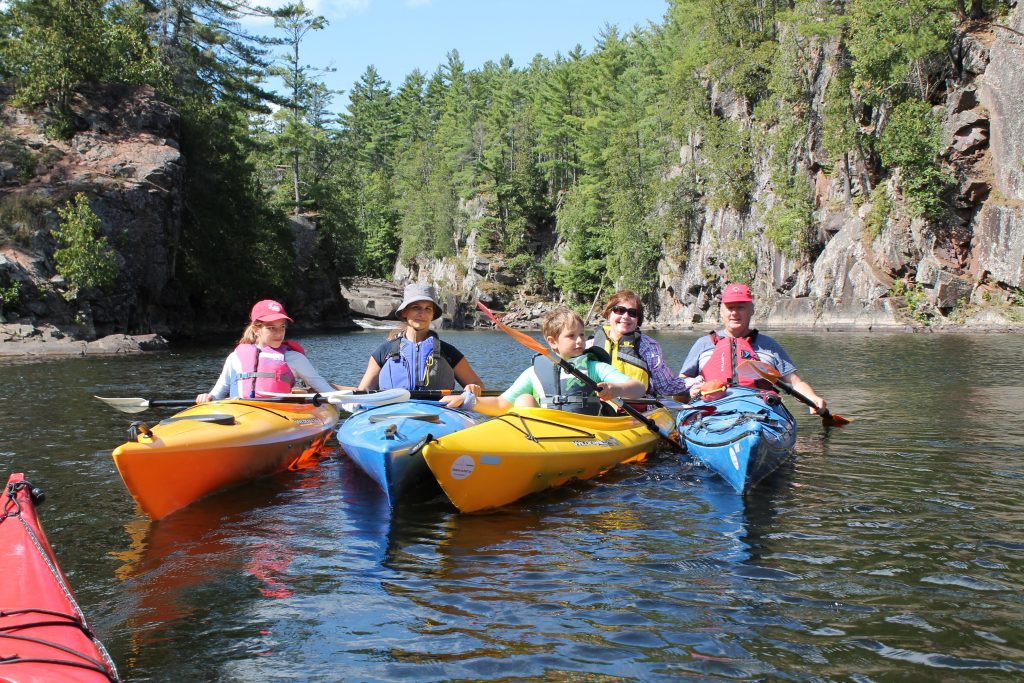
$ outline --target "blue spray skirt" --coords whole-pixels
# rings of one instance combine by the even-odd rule
[[[695,459],[727,480],[737,492],[744,493],[774,471],[794,454],[796,439],[796,422],[777,394],[743,387],[729,387],[721,398],[713,400],[695,400],[678,413],[677,422],[680,438],[684,440],[688,451]]]

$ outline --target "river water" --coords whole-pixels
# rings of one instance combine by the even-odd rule
[[[335,448],[318,466],[261,481],[203,501],[153,524],[138,511],[109,457],[132,418],[161,419],[165,410],[130,416],[109,409],[91,396],[189,397],[213,384],[227,348],[198,348],[145,356],[0,363],[0,470],[23,472],[49,495],[39,516],[91,624],[110,650],[125,681],[409,681],[943,680],[1024,680],[1024,337],[1017,335],[778,334],[806,378],[851,425],[829,431],[788,397],[800,421],[796,459],[743,500],[713,475],[671,452],[485,515],[460,515],[443,499],[387,508],[383,495]],[[447,333],[492,388],[503,388],[529,362],[531,353],[496,331]],[[299,338],[328,379],[355,384],[381,331]],[[677,368],[696,334],[659,334],[671,364]]]

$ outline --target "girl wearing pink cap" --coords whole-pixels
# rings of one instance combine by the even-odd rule
[[[693,344],[681,369],[679,376],[696,380],[690,390],[692,397],[697,395],[703,382],[718,380],[734,384],[749,384],[751,380],[737,376],[737,366],[745,359],[758,360],[772,365],[781,375],[781,379],[812,400],[818,408],[811,413],[825,409],[825,400],[813,391],[811,386],[796,374],[796,366],[783,348],[778,342],[750,327],[754,311],[754,304],[749,286],[737,283],[728,283],[723,290],[720,311],[724,328],[701,337]]]
[[[292,321],[281,304],[273,300],[261,300],[252,307],[250,321],[236,347],[226,359],[221,374],[212,390],[196,396],[196,404],[224,398],[258,398],[269,393],[284,393],[290,391],[299,378],[314,391],[323,393],[335,390],[316,370],[305,355],[303,348],[296,342],[285,339],[287,323]]]

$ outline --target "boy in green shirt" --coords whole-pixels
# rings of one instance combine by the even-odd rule
[[[497,397],[478,397],[469,392],[445,397],[441,400],[451,407],[472,410],[490,415],[501,415],[514,407],[543,407],[597,415],[600,410],[600,401],[618,397],[624,399],[641,398],[645,391],[642,383],[625,375],[607,363],[596,360],[587,352],[583,321],[577,313],[565,307],[560,307],[547,314],[542,323],[542,333],[553,351],[595,381],[601,389],[596,395],[589,387],[543,355],[537,355],[531,367],[525,370],[507,390]]]

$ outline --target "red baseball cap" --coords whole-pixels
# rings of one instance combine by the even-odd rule
[[[746,285],[735,283],[730,283],[725,286],[722,295],[722,304],[748,302],[753,302],[750,290]]]
[[[291,318],[286,313],[284,308],[279,302],[272,300],[263,300],[256,303],[251,310],[250,319],[253,322],[257,321],[264,322],[273,322],[279,320],[286,320],[293,322]]]

